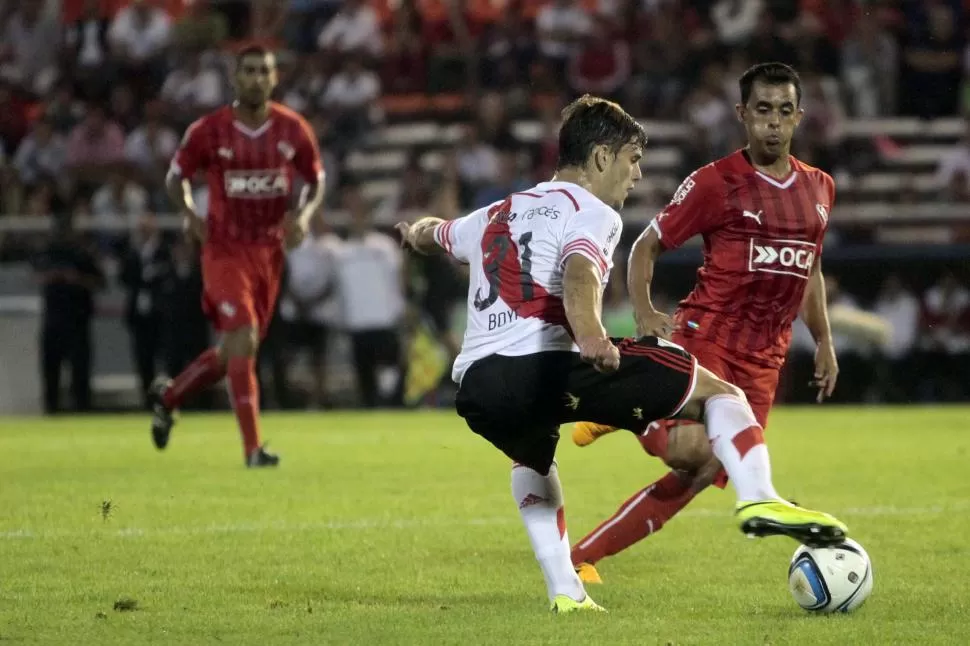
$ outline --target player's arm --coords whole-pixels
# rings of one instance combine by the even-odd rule
[[[831,396],[836,384],[838,373],[838,366],[832,336],[831,327],[827,305],[827,298],[824,278],[821,268],[821,258],[816,260],[804,295],[800,311],[800,315],[811,333],[817,345],[814,378],[812,384],[820,389],[816,400],[820,402],[825,398]]]
[[[309,125],[301,119],[300,124],[303,135],[293,161],[295,167],[304,180],[305,184],[299,196],[295,218],[301,229],[305,232],[312,218],[322,207],[325,195],[325,175],[316,136]]]
[[[401,236],[403,246],[425,255],[435,254],[443,251],[456,260],[467,264],[474,249],[480,248],[483,231],[489,220],[492,209],[501,203],[495,203],[458,218],[447,220],[430,216],[422,218],[412,224],[400,223],[395,227]]]
[[[563,274],[563,304],[567,320],[583,359],[593,364],[596,369],[602,372],[610,372],[618,369],[620,359],[619,352],[610,340],[601,319],[602,307],[602,277],[596,263],[583,255],[573,254],[565,260]]]
[[[321,176],[320,180],[312,184],[305,184],[301,190],[297,207],[297,216],[303,226],[308,226],[310,221],[315,213],[322,207],[325,196],[325,183]]]
[[[432,255],[446,250],[445,244],[440,237],[435,236],[435,232],[448,222],[440,218],[428,216],[420,219],[412,224],[402,222],[397,224],[395,228],[401,236],[402,245],[424,255]]]
[[[204,145],[203,131],[206,123],[201,118],[189,126],[171,164],[165,180],[167,193],[174,207],[183,217],[183,226],[186,234],[201,241],[205,239],[205,223],[198,214],[192,196],[191,179],[196,172],[207,165],[207,155]]]
[[[611,210],[588,209],[580,211],[569,218],[565,224],[561,242],[562,256],[560,260],[562,271],[563,306],[572,335],[580,351],[581,357],[602,372],[613,371],[619,367],[620,356],[617,349],[610,340],[602,321],[602,299],[604,287],[612,267],[612,257],[622,233],[622,222],[618,214]]]
[[[192,195],[192,191],[191,182],[187,179],[178,174],[174,173],[170,170],[166,177],[166,188],[168,196],[176,210],[182,213],[190,212],[196,214],[194,201]]]
[[[657,310],[652,301],[651,288],[656,262],[663,250],[656,227],[651,226],[646,228],[633,245],[628,262],[627,281],[628,290],[634,310],[634,316],[639,334],[668,337],[672,329],[672,322],[669,316]]]
[[[653,303],[651,289],[656,262],[663,251],[677,248],[693,236],[709,232],[717,226],[714,214],[719,213],[723,202],[720,198],[722,181],[712,165],[697,170],[684,180],[665,209],[658,214],[633,245],[628,263],[627,284],[639,334],[666,337],[672,332],[673,324],[669,316],[657,310]]]

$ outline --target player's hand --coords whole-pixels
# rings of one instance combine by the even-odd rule
[[[401,247],[405,249],[414,249],[412,232],[412,228],[410,224],[406,222],[399,222],[394,227],[395,231],[399,234]]]
[[[652,309],[651,311],[642,313],[636,313],[635,317],[637,325],[637,332],[639,336],[654,336],[668,340],[674,328],[674,323],[670,316],[661,312]]]
[[[301,245],[308,232],[309,228],[309,223],[307,218],[300,217],[299,213],[289,212],[284,219],[284,242],[287,250],[293,249]]]
[[[816,352],[814,377],[810,385],[818,388],[817,402],[820,403],[832,395],[835,388],[839,370],[835,350],[831,341],[824,341],[818,345]]]
[[[187,210],[182,212],[183,220],[183,232],[189,240],[194,240],[200,243],[204,243],[206,238],[206,230],[204,218],[202,218],[192,210]]]
[[[619,368],[620,358],[619,349],[607,338],[603,337],[595,338],[577,339],[577,345],[579,346],[581,359],[593,365],[596,370],[603,373],[614,372]]]

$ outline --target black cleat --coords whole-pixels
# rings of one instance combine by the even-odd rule
[[[246,462],[247,468],[253,468],[276,467],[279,465],[280,459],[278,455],[269,453],[261,446],[255,450],[247,457]]]
[[[175,422],[173,411],[167,408],[164,403],[164,394],[171,385],[172,380],[163,376],[155,378],[149,389],[149,397],[153,413],[151,429],[153,443],[158,450],[165,449],[169,441],[171,430]]]

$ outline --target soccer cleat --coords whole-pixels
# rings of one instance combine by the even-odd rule
[[[551,612],[558,614],[563,614],[578,611],[583,611],[608,612],[596,603],[587,595],[582,601],[576,601],[566,595],[556,595],[551,604]]]
[[[246,463],[247,468],[278,467],[280,460],[278,455],[268,453],[263,446],[256,448],[247,458]]]
[[[601,577],[593,564],[585,562],[575,566],[575,570],[581,581],[585,584],[602,584],[603,582]]]
[[[848,533],[847,526],[836,518],[826,513],[802,508],[782,500],[768,500],[764,501],[738,503],[735,513],[740,523],[740,530],[749,536],[760,537],[775,535],[788,536],[810,547],[823,547],[838,544],[845,540]]]
[[[604,435],[611,433],[620,429],[615,427],[589,422],[577,422],[574,427],[572,434],[573,441],[577,446],[584,447],[589,445]]]
[[[153,443],[158,450],[165,449],[169,441],[171,430],[175,422],[174,411],[166,407],[164,403],[164,394],[172,384],[172,380],[161,375],[153,381],[149,389],[149,398],[153,413],[151,429]]]

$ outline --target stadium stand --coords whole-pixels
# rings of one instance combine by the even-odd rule
[[[51,220],[70,218],[105,270],[108,286],[97,296],[94,373],[98,407],[131,406],[139,400],[125,332],[119,270],[144,213],[157,213],[169,245],[179,229],[161,189],[165,167],[183,129],[195,116],[228,99],[232,52],[255,39],[278,47],[281,69],[280,100],[308,116],[325,152],[329,192],[325,220],[340,234],[347,224],[339,190],[346,178],[358,178],[379,229],[420,212],[454,218],[490,192],[545,178],[555,158],[555,119],[558,107],[584,87],[602,87],[642,118],[651,140],[643,163],[644,177],[624,214],[627,237],[635,237],[691,169],[734,148],[740,136],[732,117],[737,75],[750,61],[768,56],[796,64],[804,76],[806,113],[796,154],[834,174],[839,192],[826,251],[828,265],[862,306],[875,305],[880,286],[891,272],[901,272],[921,305],[920,331],[908,352],[945,345],[952,356],[970,353],[970,275],[970,48],[963,38],[970,2],[887,0],[702,0],[524,0],[344,0],[134,0],[7,0],[0,3],[0,285],[0,362],[37,365],[31,345],[42,304],[30,280],[30,262],[47,241]],[[461,289],[437,288],[445,272],[415,264],[409,298],[419,320],[430,300],[445,298],[449,309],[461,299]],[[36,410],[40,388],[34,376],[2,384],[0,409]],[[337,401],[354,401],[346,342],[337,338],[328,367]],[[670,277],[661,284],[673,298],[688,288],[698,253],[689,249],[667,259]],[[949,269],[958,278],[944,323],[932,323],[931,289]],[[914,384],[903,397],[929,399],[970,397],[950,380],[944,388]],[[880,398],[886,384],[872,380],[858,397]],[[952,326],[946,341],[934,340],[934,325]],[[874,366],[883,354],[877,346],[863,352]],[[936,66],[925,63],[930,49],[939,54]]]

